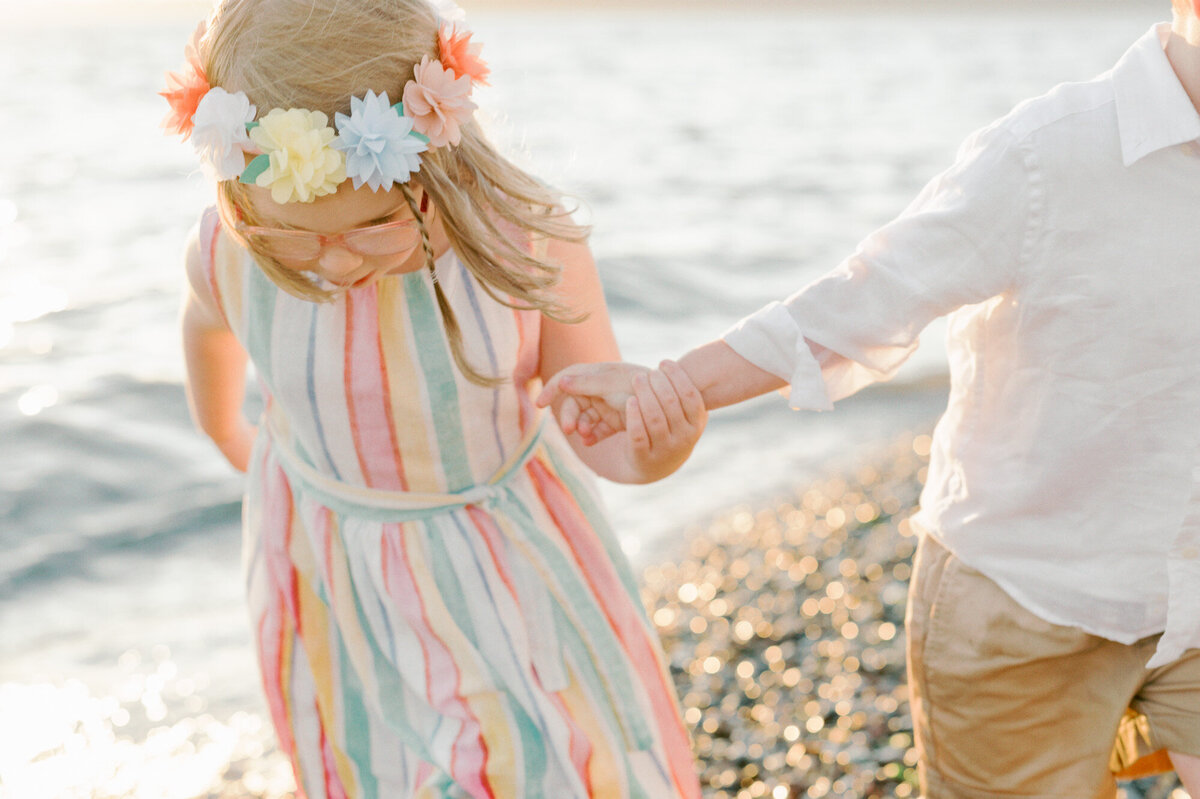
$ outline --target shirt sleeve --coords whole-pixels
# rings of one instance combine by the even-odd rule
[[[1011,290],[1033,238],[1030,214],[1033,205],[1028,152],[1006,127],[999,123],[975,133],[961,146],[955,165],[929,182],[901,216],[864,239],[853,254],[833,270],[783,301],[772,303],[737,323],[721,337],[743,358],[790,383],[790,403],[793,408],[823,410],[872,382],[890,379],[915,349],[920,332],[934,319],[965,305],[975,304]]]

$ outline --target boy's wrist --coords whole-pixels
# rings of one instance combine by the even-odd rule
[[[740,402],[787,386],[787,381],[758,367],[740,355],[725,341],[717,339],[691,350],[677,361],[701,394],[706,409],[711,410]]]
[[[720,406],[721,372],[721,363],[728,357],[728,353],[722,353],[721,348],[732,351],[723,341],[715,340],[691,350],[680,358],[677,362],[700,393],[706,410],[711,410]]]

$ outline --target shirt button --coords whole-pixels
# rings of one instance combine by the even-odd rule
[[[1187,560],[1194,560],[1200,557],[1200,548],[1193,546],[1188,546],[1181,549],[1179,552],[1180,558]]]

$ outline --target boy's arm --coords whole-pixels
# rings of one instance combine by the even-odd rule
[[[694,349],[683,356],[679,363],[700,391],[706,408],[713,409],[737,403],[785,387],[787,382],[773,374],[760,368],[741,356],[723,340],[717,339]]]
[[[185,261],[188,283],[181,319],[186,370],[186,392],[192,417],[197,426],[211,438],[230,463],[241,472],[246,470],[255,432],[241,412],[244,397],[246,354],[220,314],[204,274],[203,254],[198,234],[194,234],[188,244]]]
[[[781,302],[773,302],[747,317],[717,340],[695,349],[679,360],[711,409],[734,403],[788,385],[790,405],[796,409],[824,410],[872,382],[890,379],[916,348],[919,335],[929,322],[956,309],[1018,290],[1022,268],[1040,239],[1035,187],[1025,142],[1000,122],[976,133],[965,142],[954,165],[931,181],[899,217],[868,236],[839,266]],[[598,440],[621,428],[620,395],[639,368],[612,365],[583,378],[583,369],[572,370],[547,387],[547,399],[561,392],[576,396],[579,429]]]

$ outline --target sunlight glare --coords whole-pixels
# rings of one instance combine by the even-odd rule
[[[18,408],[24,416],[35,416],[44,410],[57,404],[59,397],[57,389],[53,386],[46,384],[41,384],[30,388],[17,400]]]
[[[51,313],[59,312],[66,309],[69,303],[69,296],[65,290],[30,278],[24,278],[5,288],[0,299],[0,322],[16,323],[32,321]]]
[[[263,762],[270,731],[258,715],[238,711],[225,724],[204,713],[167,723],[156,723],[131,737],[121,729],[129,724],[129,709],[146,708],[176,696],[174,662],[154,673],[140,673],[129,683],[142,685],[146,692],[162,691],[148,702],[146,695],[134,697],[127,710],[118,696],[95,697],[81,681],[71,680],[62,685],[5,683],[0,686],[0,718],[22,718],[22,725],[0,726],[0,775],[4,775],[2,796],[67,799],[180,799],[208,795],[228,780],[230,769],[243,774],[244,796],[287,796],[295,787],[286,761],[275,751]]]

